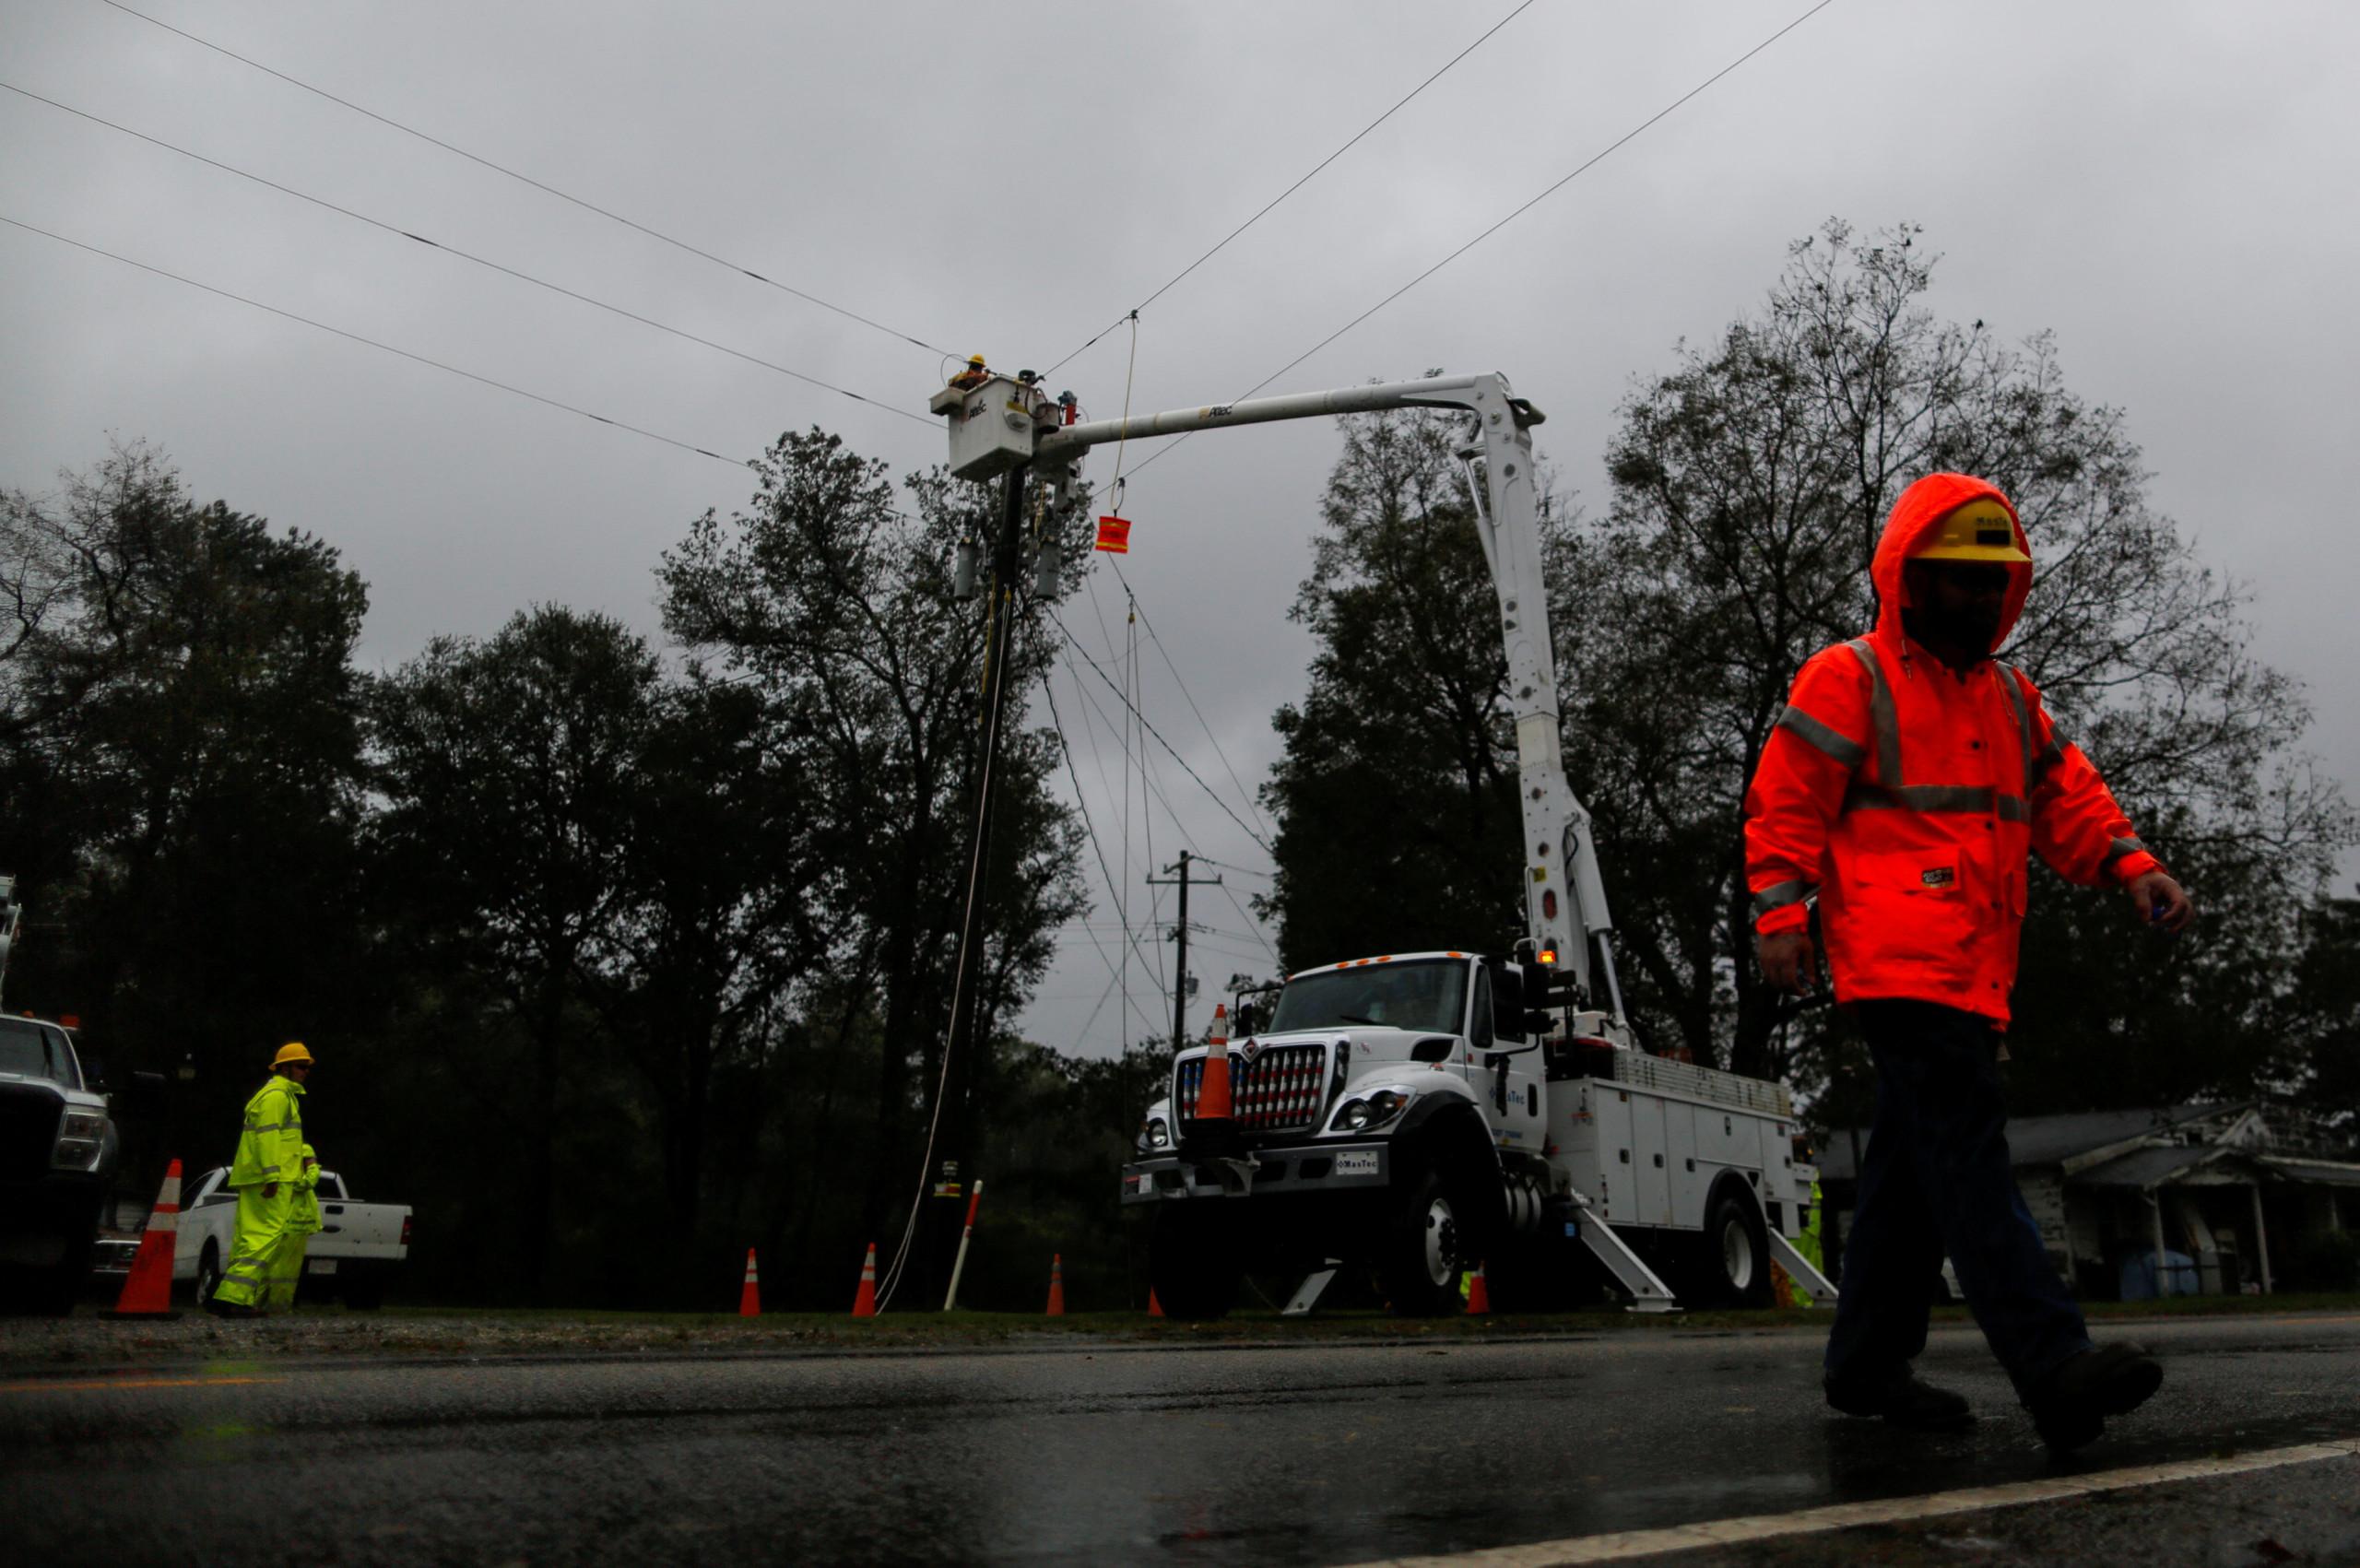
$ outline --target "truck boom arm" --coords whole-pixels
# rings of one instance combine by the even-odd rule
[[[1495,373],[1366,385],[1081,423],[1040,431],[1032,456],[1045,468],[1070,463],[1091,445],[1257,423],[1405,408],[1456,408],[1471,416],[1471,430],[1459,455],[1468,462],[1480,536],[1495,586],[1518,757],[1528,934],[1621,1021],[1622,1008],[1611,947],[1612,921],[1592,843],[1589,816],[1572,793],[1564,767],[1559,700],[1545,587],[1529,431],[1544,416],[1512,393],[1505,377]]]

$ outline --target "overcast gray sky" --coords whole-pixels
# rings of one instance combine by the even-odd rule
[[[1194,5],[210,3],[129,0],[151,17],[894,329],[879,332],[517,183],[95,0],[10,0],[0,11],[0,80],[900,408],[921,413],[947,349],[1043,367],[1070,354],[1514,9],[1514,0]],[[2360,112],[2352,94],[2360,11],[2330,3],[2235,6],[2136,0],[1841,0],[1269,389],[1297,391],[1446,369],[1502,371],[1550,415],[1542,451],[1587,505],[1604,504],[1599,458],[1620,397],[1761,298],[1790,242],[1826,218],[1921,222],[1941,264],[1934,305],[2013,337],[2053,327],[2074,389],[2127,409],[2154,472],[2151,497],[2250,590],[2261,654],[2310,683],[2319,754],[2349,789],[2360,779],[2360,711],[2336,675],[2360,558],[2342,466],[2360,266]],[[652,566],[696,513],[745,500],[745,473],[0,226],[0,484],[39,489],[102,455],[110,433],[159,443],[199,494],[326,536],[372,585],[364,661],[398,663],[435,632],[482,633],[537,600],[605,609],[656,635]],[[816,421],[903,471],[940,460],[939,431],[534,288],[1,91],[0,215],[736,458]],[[1238,395],[1796,18],[1810,3],[1536,3],[1141,316],[1133,409],[1199,405]],[[1337,435],[1312,422],[1201,437],[1139,477],[1127,576],[1186,690],[1150,647],[1140,667],[1146,713],[1239,814],[1274,754],[1268,716],[1300,692],[1309,646],[1285,618]],[[1268,858],[1216,803],[1158,752],[1148,784],[1065,676],[1057,680],[1092,814],[1145,923],[1144,875],[1186,844],[1239,868],[1190,911],[1213,927],[1191,966],[1208,985],[1272,965],[1241,909]],[[1116,916],[1103,888],[1025,1022],[1047,1044],[1100,1052],[1121,1044],[1126,1008],[1106,1000]],[[1127,329],[1056,372],[1095,416],[1120,411]],[[1069,622],[1122,642],[1122,590],[1103,572]],[[1170,1015],[1135,969],[1127,1035]]]

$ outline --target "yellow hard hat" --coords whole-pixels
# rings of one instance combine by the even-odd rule
[[[973,368],[984,368],[986,364],[985,358],[979,353],[969,357],[967,363]]]
[[[1941,518],[1921,545],[1910,552],[1909,560],[1923,560],[2029,564],[2032,559],[2020,544],[2014,518],[2005,505],[1987,495],[1961,505]]]
[[[291,1042],[281,1046],[276,1055],[271,1065],[275,1067],[293,1063],[312,1064],[314,1059],[301,1042]]]

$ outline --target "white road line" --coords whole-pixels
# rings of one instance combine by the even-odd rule
[[[1722,1546],[1866,1526],[1905,1523],[1958,1514],[2056,1501],[2133,1488],[2235,1475],[2327,1460],[2360,1458],[2360,1437],[2261,1451],[2230,1457],[2192,1460],[1864,1503],[1647,1530],[1613,1533],[1445,1555],[1391,1559],[1358,1568],[1573,1568],[1576,1565],[1626,1561],[1677,1550]]]

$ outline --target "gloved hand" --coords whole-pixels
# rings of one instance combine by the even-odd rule
[[[1815,947],[1807,930],[1799,930],[1757,937],[1757,955],[1765,980],[1775,991],[1802,996],[1814,991],[1817,984]]]

